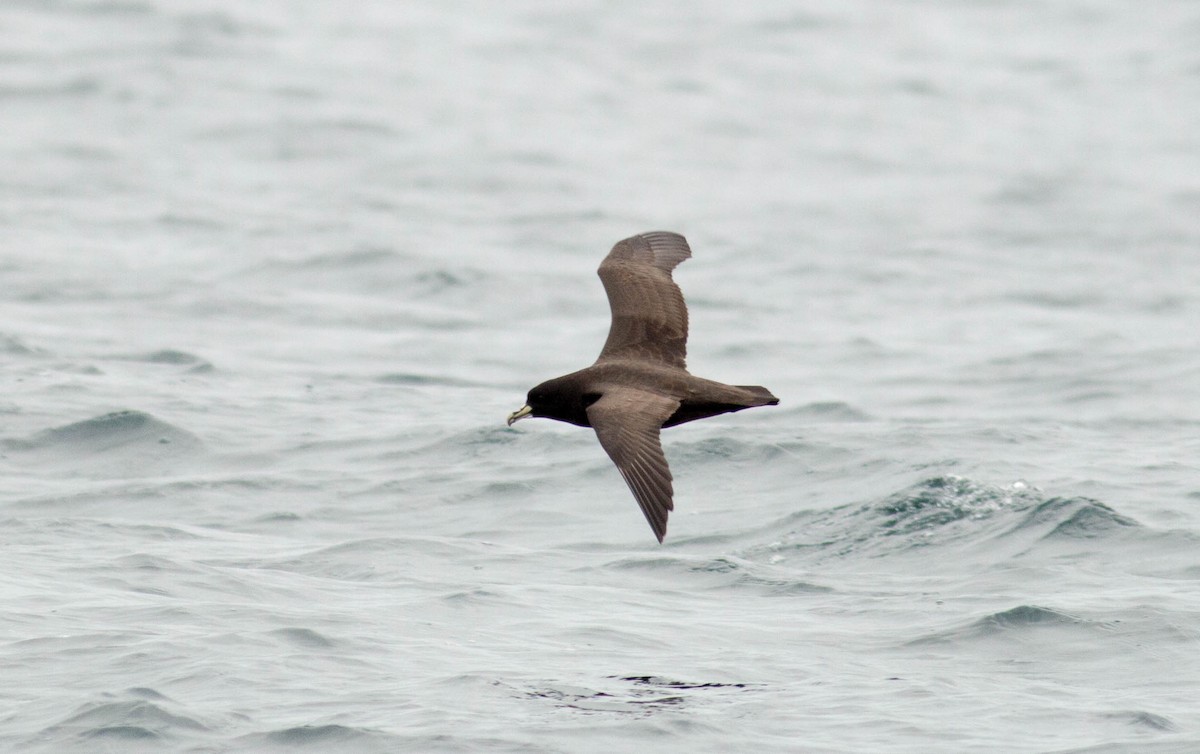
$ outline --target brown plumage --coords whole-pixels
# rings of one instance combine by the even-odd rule
[[[660,429],[715,415],[780,402],[768,389],[758,386],[732,386],[695,377],[686,370],[687,310],[682,294],[670,275],[674,268],[692,255],[684,236],[658,231],[645,233],[617,242],[597,270],[607,293],[613,317],[609,334],[596,362],[588,368],[541,383],[529,391],[526,406],[507,417],[509,425],[526,416],[549,418],[595,429],[598,439],[628,484],[659,542],[664,539],[669,511],[673,510],[672,478],[660,441]]]

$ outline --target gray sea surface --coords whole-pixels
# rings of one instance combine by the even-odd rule
[[[1200,5],[1190,0],[723,2],[179,0],[2,0],[0,15],[0,750],[27,752],[1200,752]],[[592,431],[541,420],[504,425],[534,383],[591,364],[608,332],[608,305],[594,269],[615,240],[653,228],[685,233],[695,256],[675,271],[691,310],[690,369],[705,378],[770,387],[782,404],[666,430],[677,498],[666,542],[659,546]]]

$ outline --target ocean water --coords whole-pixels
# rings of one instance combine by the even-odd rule
[[[564,2],[225,0],[5,0],[0,7],[0,675],[0,750],[39,752],[618,752],[1200,752],[1200,6],[1187,0],[1022,2]],[[541,420],[504,425],[531,385],[591,363],[608,331],[607,302],[594,270],[615,240],[652,228],[685,233],[695,256],[675,272],[691,309],[690,368],[702,377],[772,388],[782,404],[669,429],[663,439],[676,479],[676,511],[660,547],[592,432]]]

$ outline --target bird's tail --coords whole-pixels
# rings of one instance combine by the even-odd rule
[[[770,392],[767,388],[760,386],[754,386],[740,385],[735,386],[752,394],[755,400],[754,406],[771,405],[778,405],[779,399]]]

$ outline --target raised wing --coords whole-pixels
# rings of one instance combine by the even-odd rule
[[[612,317],[609,334],[597,362],[619,358],[647,359],[682,368],[686,367],[686,346],[688,330],[688,314],[681,291],[672,279],[671,271],[692,254],[683,235],[660,230],[634,236],[617,243],[597,269],[609,299]]]
[[[676,399],[632,388],[608,389],[602,397],[587,408],[588,417],[602,445],[627,483],[659,542],[664,540],[669,512],[673,509],[672,477],[660,441],[660,430],[664,421],[673,414],[681,403]]]

